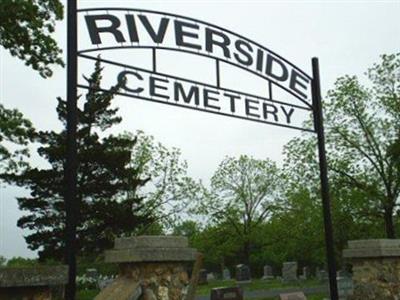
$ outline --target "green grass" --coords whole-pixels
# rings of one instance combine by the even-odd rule
[[[307,300],[322,300],[327,298],[327,295],[321,294],[317,295],[311,295],[307,296]],[[278,300],[279,298],[280,297],[277,297],[273,298],[263,298],[261,299],[253,298],[250,300]]]
[[[267,281],[258,279],[259,280],[252,280],[252,282],[247,284],[241,284],[240,286],[245,290],[250,290],[248,291],[257,290],[265,290],[285,288],[296,287],[311,287],[320,285],[319,281],[315,280],[311,280],[301,281],[290,283],[283,283],[279,280],[271,280]],[[212,281],[205,285],[198,285],[196,295],[209,295],[212,288],[219,287],[232,287],[237,286],[236,281],[232,280],[227,281]]]
[[[95,297],[99,292],[99,290],[79,290],[77,296],[77,300],[93,300]]]
[[[316,280],[312,280],[302,281],[291,283],[283,283],[279,280],[272,280],[268,281],[257,279],[259,280],[252,280],[252,282],[247,284],[241,284],[240,286],[245,290],[253,291],[254,290],[265,290],[286,288],[297,287],[308,287],[319,286],[320,282]],[[236,281],[232,280],[226,281],[217,280],[209,282],[207,285],[201,285],[197,287],[196,295],[210,295],[211,288],[220,287],[232,287],[237,286]],[[78,290],[77,300],[92,300],[99,292],[99,290]],[[309,300],[323,300],[327,295],[311,295],[306,297]],[[263,298],[261,299],[253,299],[256,300],[275,300],[279,298]]]

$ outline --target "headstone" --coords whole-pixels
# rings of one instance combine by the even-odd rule
[[[251,280],[250,268],[246,265],[242,264],[240,264],[236,266],[236,281],[241,282],[250,282]]]
[[[346,270],[340,270],[338,271],[337,272],[337,277],[341,278],[345,277],[343,278],[351,278],[351,276],[352,276],[350,272]]]
[[[212,281],[216,279],[214,273],[207,273],[206,277],[207,281],[207,282]]]
[[[231,276],[230,272],[228,268],[224,268],[223,273],[223,280],[231,280]]]
[[[308,267],[303,267],[302,270],[302,274],[300,275],[300,279],[305,280],[309,279],[311,277],[310,275],[311,271],[310,273],[310,268]]]
[[[307,300],[307,299],[303,292],[296,292],[294,293],[290,293],[280,294],[280,300]]]
[[[328,273],[324,270],[322,269],[317,271],[317,279],[321,282],[325,282],[329,280],[329,278]]]
[[[107,276],[103,276],[101,274],[97,280],[97,288],[101,290],[105,288],[112,283],[115,279],[113,276],[109,277]]]
[[[203,285],[208,284],[207,275],[207,270],[205,269],[201,269],[199,272],[199,276],[198,283],[199,285]]]
[[[349,296],[353,295],[353,282],[351,278],[352,277],[338,277],[337,279],[338,291],[340,299],[344,299],[342,300],[348,299]]]
[[[99,274],[97,270],[98,269],[92,268],[88,269],[86,269],[86,277],[91,278],[97,280],[99,278]]]
[[[271,266],[267,265],[265,265],[263,269],[263,275],[262,279],[266,280],[273,279],[274,279],[272,268]]]
[[[283,281],[297,281],[297,269],[298,267],[297,262],[285,262],[284,264],[283,262],[282,275]]]
[[[239,287],[228,287],[226,288],[212,288],[211,293],[210,300],[243,300],[243,290]]]

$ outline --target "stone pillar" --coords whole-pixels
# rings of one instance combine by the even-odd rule
[[[68,266],[39,266],[41,267],[17,268],[7,268],[9,267],[0,268],[0,299],[20,299],[43,300],[58,300],[64,298],[64,288],[68,279]]]
[[[98,300],[114,299],[123,300],[133,300],[137,299],[152,300],[183,300],[189,285],[189,278],[187,272],[187,264],[193,262],[196,258],[196,250],[188,247],[188,241],[186,237],[164,236],[138,236],[140,237],[122,238],[116,239],[115,246],[113,250],[106,251],[105,256],[106,262],[119,264],[119,274],[117,279],[103,290],[95,299]]]
[[[349,260],[353,267],[353,284],[354,288],[353,295],[348,299],[357,300],[367,300],[371,299],[388,300],[399,299],[400,291],[400,240],[378,239],[373,240],[357,240],[348,242],[348,249],[344,250],[343,257]]]

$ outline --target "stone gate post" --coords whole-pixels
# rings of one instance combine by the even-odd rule
[[[105,262],[119,263],[119,274],[117,279],[110,285],[103,290],[95,299],[100,300],[110,299],[129,300],[141,299],[148,300],[180,300],[185,298],[189,284],[189,277],[187,271],[188,263],[192,263],[196,258],[196,250],[188,247],[188,241],[186,237],[166,236],[137,236],[139,237],[121,238],[116,239],[114,249],[105,252]]]
[[[360,300],[378,299],[381,300],[392,300],[399,299],[400,291],[400,240],[382,239],[375,239],[373,240],[356,240],[348,242],[348,249],[344,249],[343,256],[353,265],[353,281],[354,287],[353,296],[349,299]]]

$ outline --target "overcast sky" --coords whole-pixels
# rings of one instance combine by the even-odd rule
[[[90,7],[121,6],[161,11],[195,18],[230,30],[257,42],[279,54],[311,75],[311,57],[319,56],[323,94],[332,87],[336,78],[346,74],[352,74],[362,77],[367,68],[379,60],[379,54],[400,52],[400,1],[211,1],[105,1],[79,1],[80,7]],[[235,156],[246,154],[259,158],[269,158],[282,163],[282,147],[292,138],[301,134],[299,131],[234,119],[118,96],[113,103],[119,107],[123,121],[113,132],[142,130],[167,146],[181,148],[183,159],[188,160],[190,176],[207,182],[219,163],[226,155]],[[41,130],[60,129],[55,109],[57,96],[65,97],[66,70],[56,67],[52,78],[45,80],[17,59],[10,56],[7,51],[0,48],[0,101],[8,108],[17,108]],[[0,197],[0,254],[9,258],[13,256],[35,257],[35,253],[27,249],[23,238],[24,232],[15,225],[24,212],[19,211],[15,198],[28,192],[16,187],[1,186]],[[207,63],[194,60],[185,61],[182,56],[165,54],[164,62],[159,63],[173,75],[175,71],[189,70],[195,76],[205,78],[215,75],[207,70]],[[224,68],[224,82],[239,85],[245,91],[256,89],[252,82],[248,81],[234,68]],[[140,50],[119,51],[116,57],[125,58],[127,63],[145,61],[148,54]],[[66,47],[66,25],[64,20],[58,24],[55,37],[62,48]],[[35,165],[47,166],[34,154],[32,160]],[[79,74],[90,72],[90,67],[80,65]],[[79,31],[87,29],[80,23]]]

